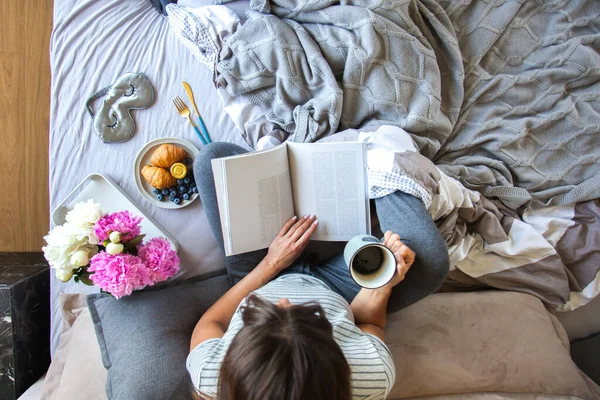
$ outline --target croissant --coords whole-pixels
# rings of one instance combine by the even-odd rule
[[[141,171],[144,178],[152,187],[159,189],[164,189],[169,188],[176,185],[177,181],[169,172],[169,171],[163,168],[152,166],[144,166]]]
[[[170,168],[172,164],[183,160],[188,157],[188,153],[183,149],[177,146],[170,144],[163,144],[156,149],[153,153],[151,157],[150,162],[153,166],[159,167]]]

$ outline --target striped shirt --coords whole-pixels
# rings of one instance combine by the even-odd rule
[[[333,336],[345,355],[351,370],[351,384],[353,400],[369,400],[384,399],[392,388],[395,378],[395,370],[391,354],[384,342],[375,336],[361,331],[354,323],[354,317],[350,307],[343,297],[332,291],[327,285],[317,278],[300,274],[288,274],[274,280],[255,292],[260,297],[275,303],[282,298],[287,298],[293,304],[301,304],[310,301],[317,300],[324,310],[333,328]],[[199,344],[192,350],[187,359],[187,369],[196,388],[205,394],[216,395],[220,367],[230,344],[243,325],[239,306],[222,338],[209,339]]]

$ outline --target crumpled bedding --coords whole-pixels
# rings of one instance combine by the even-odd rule
[[[527,210],[521,214],[515,212],[496,199],[490,200],[478,192],[467,188],[457,180],[447,175],[430,160],[420,154],[409,144],[407,133],[396,127],[382,126],[375,130],[367,131],[347,130],[325,138],[320,141],[337,141],[358,140],[367,142],[368,174],[370,185],[378,184],[374,178],[380,173],[391,173],[408,178],[418,190],[409,192],[422,200],[438,227],[448,247],[451,270],[445,283],[445,290],[473,290],[491,288],[527,293],[537,297],[549,307],[561,311],[572,310],[586,304],[600,293],[600,203],[598,199],[567,206],[558,206]]]
[[[370,179],[378,170],[418,182],[418,195],[429,209],[449,247],[451,270],[447,284],[464,289],[487,287],[533,293],[549,306],[568,311],[584,304],[600,292],[600,171],[598,137],[600,129],[600,4],[589,0],[540,2],[536,1],[402,1],[252,0],[248,20],[220,45],[214,64],[216,85],[226,103],[246,104],[227,111],[235,117],[236,110],[251,110],[278,129],[253,130],[263,137],[249,137],[245,130],[245,139],[254,147],[268,137],[269,146],[282,141],[339,140],[340,135],[351,133],[369,142]],[[182,29],[178,32],[180,39],[201,49],[207,46]],[[397,130],[396,140],[377,134],[381,128]],[[406,131],[418,151],[404,147]]]
[[[599,31],[600,5],[592,0],[556,1],[476,1],[282,0],[252,0],[248,21],[223,45],[216,68],[218,85],[224,87],[231,96],[240,96],[261,107],[268,121],[274,122],[290,135],[289,140],[311,142],[344,129],[376,123],[398,126],[409,132],[423,155],[433,160],[443,171],[487,196],[499,198],[510,207],[570,204],[600,197],[600,148],[597,137],[600,117],[600,35]]]

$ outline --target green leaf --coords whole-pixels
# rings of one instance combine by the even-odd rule
[[[141,234],[137,236],[131,241],[132,244],[137,246],[138,245],[142,242],[146,235],[147,234]]]
[[[79,276],[79,277],[83,274],[87,272],[87,270],[88,266],[83,266],[85,267],[80,267],[72,271],[74,276]]]
[[[80,280],[81,282],[88,286],[94,286],[94,285],[90,278],[89,279],[89,274],[86,274],[82,276],[81,275]]]
[[[110,243],[111,243],[109,239],[108,239],[103,242],[103,246],[105,247]]]
[[[131,243],[129,244],[136,246],[140,244],[145,236],[147,236],[144,234],[142,234],[137,236],[129,242]]]
[[[77,284],[80,280],[79,276],[75,275],[74,274],[73,279]]]

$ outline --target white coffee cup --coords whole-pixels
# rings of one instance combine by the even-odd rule
[[[381,287],[390,281],[396,272],[396,261],[392,252],[382,244],[380,240],[371,235],[359,235],[352,238],[345,246],[343,255],[351,276],[354,281],[363,288],[373,289]]]

